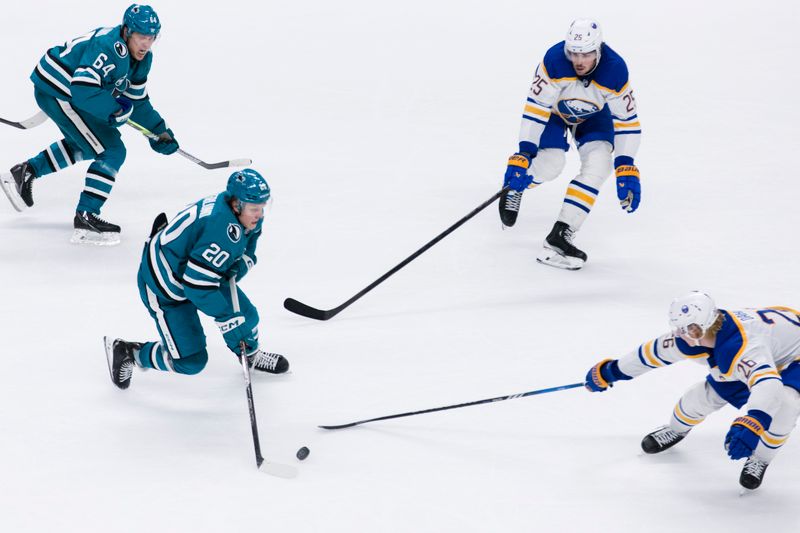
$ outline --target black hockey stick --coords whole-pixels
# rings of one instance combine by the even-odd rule
[[[291,312],[310,318],[318,320],[327,320],[335,316],[416,258],[436,244],[499,198],[508,192],[509,188],[504,188],[491,197],[414,253],[348,300],[337,307],[327,310],[317,309],[292,298],[285,299],[284,307]]]
[[[320,425],[319,428],[331,430],[347,428],[371,422],[398,418],[412,416],[434,412],[466,407],[471,406],[502,401],[570,389],[584,386],[584,382],[570,384],[554,387],[492,398],[470,402],[423,410],[373,418],[339,425]]]
[[[0,118],[0,122],[7,125],[21,129],[30,129],[38,126],[48,120],[48,116],[42,111],[29,118],[18,122],[13,121],[2,118]]]
[[[261,451],[251,383],[249,366],[244,340],[240,344],[240,360],[243,370],[246,387],[250,418],[257,468],[262,472],[284,478],[292,478],[297,476],[297,469],[291,465],[287,465],[265,461],[262,455]],[[235,276],[229,279],[230,288],[233,307],[234,312],[238,314],[240,310]]]
[[[179,148],[178,147],[177,153],[195,163],[206,169],[217,169],[222,168],[247,166],[252,164],[252,160],[244,158],[242,159],[235,159],[214,163],[208,163]],[[160,137],[143,126],[128,119],[127,124],[134,128],[151,140],[159,140]]]

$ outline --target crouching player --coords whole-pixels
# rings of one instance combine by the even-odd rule
[[[593,366],[587,374],[586,388],[594,392],[603,392],[617,380],[628,380],[652,369],[663,367],[687,358],[709,366],[709,373],[705,380],[688,389],[677,403],[668,424],[645,436],[641,446],[646,453],[659,453],[675,445],[710,414],[729,403],[745,412],[734,420],[724,440],[724,446],[731,460],[746,459],[740,478],[740,485],[751,490],[760,487],[767,467],[788,438],[800,414],[800,313],[787,307],[717,309],[712,299],[704,293],[693,292],[672,301],[669,316],[673,332],[647,342],[619,359],[606,359]]]
[[[139,343],[105,337],[105,348],[112,381],[119,389],[129,388],[134,368],[152,369],[183,374],[196,374],[203,370],[208,360],[205,337],[199,316],[201,312],[214,318],[229,349],[238,355],[241,341],[245,343],[251,368],[274,374],[286,373],[290,365],[283,356],[261,350],[258,332],[259,317],[255,307],[237,286],[241,312],[234,311],[228,280],[234,276],[240,281],[256,263],[255,248],[262,231],[264,213],[271,196],[270,188],[261,174],[254,170],[247,169],[231,174],[225,191],[199,200],[176,215],[168,224],[163,214],[156,219],[151,236],[145,244],[138,274],[138,285],[142,301],[156,324],[160,337],[160,341]]]

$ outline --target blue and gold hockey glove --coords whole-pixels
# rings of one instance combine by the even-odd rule
[[[585,388],[591,392],[602,392],[613,386],[613,383],[620,380],[629,380],[633,378],[621,372],[618,367],[618,360],[614,359],[605,359],[592,367],[587,373],[585,383]]]
[[[772,420],[771,416],[764,412],[759,410],[749,410],[746,416],[736,418],[726,436],[725,441],[725,446],[731,459],[736,460],[750,457],[758,444],[761,436],[767,430],[768,430]]]
[[[108,120],[110,125],[116,127],[120,127],[125,124],[132,114],[134,106],[132,101],[124,96],[120,96],[115,99],[120,106],[120,109],[111,115]]]
[[[634,212],[638,208],[641,198],[641,190],[639,169],[633,163],[633,159],[626,156],[620,156],[615,159],[615,169],[618,198],[623,209],[630,213]]]
[[[509,157],[508,164],[504,179],[504,187],[508,187],[514,191],[521,192],[525,190],[532,182],[533,177],[528,175],[527,170],[529,168],[531,159],[529,155],[524,153],[516,153]]]
[[[230,267],[226,273],[226,277],[229,279],[236,277],[237,281],[242,279],[255,265],[255,261],[244,253],[243,256]]]
[[[152,139],[149,140],[151,148],[155,151],[166,156],[172,154],[178,150],[179,144],[175,138],[171,129],[167,129],[165,132],[160,134],[158,140]]]

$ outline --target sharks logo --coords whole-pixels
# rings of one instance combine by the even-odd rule
[[[233,243],[236,243],[240,241],[242,234],[242,228],[237,224],[233,223],[229,223],[227,230],[228,236]]]
[[[590,101],[578,99],[569,99],[565,100],[560,100],[557,107],[558,113],[564,120],[570,124],[580,124],[592,115],[600,111],[599,107]]]
[[[117,40],[114,44],[114,49],[116,53],[119,57],[124,59],[128,54],[128,50],[127,46],[123,43]]]

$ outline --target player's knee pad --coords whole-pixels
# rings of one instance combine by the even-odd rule
[[[173,368],[176,373],[191,375],[201,372],[205,367],[208,361],[208,352],[204,348],[203,350],[186,357],[182,357],[179,359],[172,359],[171,362]]]
[[[611,173],[613,169],[613,165],[612,156],[613,148],[607,141],[590,141],[581,146],[578,150],[581,160],[580,179],[582,183],[599,189],[605,180]]]
[[[548,148],[539,150],[536,157],[532,161],[529,174],[533,176],[534,182],[541,183],[553,180],[561,174],[565,165],[566,160],[564,151],[556,148]]]

